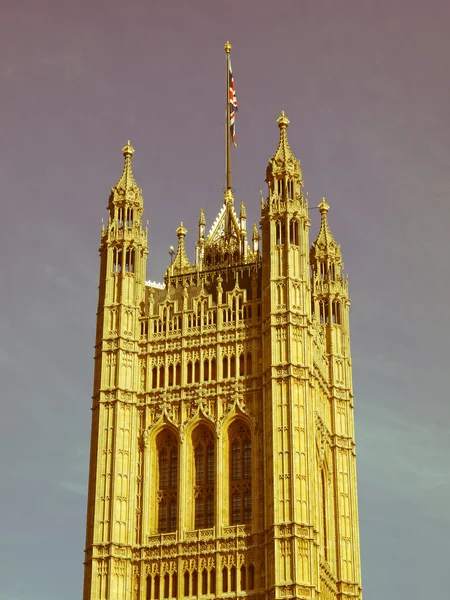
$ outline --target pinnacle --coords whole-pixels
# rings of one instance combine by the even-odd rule
[[[115,187],[126,191],[132,188],[138,188],[132,171],[132,158],[135,151],[131,144],[129,140],[128,140],[126,145],[123,147],[122,152],[125,160],[122,174],[120,179]]]

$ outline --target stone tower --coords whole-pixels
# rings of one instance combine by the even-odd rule
[[[204,210],[200,211],[194,264],[190,262],[185,249],[186,228],[181,223],[176,232],[178,242],[162,284],[146,282],[147,231],[142,228],[143,199],[131,170],[132,146],[124,146],[124,173],[110,194],[108,226],[103,229],[101,243],[85,570],[84,600],[145,600],[253,597],[259,599],[361,599],[361,589],[347,285],[340,250],[328,227],[326,199],[318,206],[323,220],[316,240],[310,247],[308,207],[300,166],[286,139],[289,121],[283,112],[278,121],[280,136],[278,147],[266,170],[267,198],[261,200],[261,235],[255,225],[249,243],[244,203],[237,213],[232,189],[225,190],[223,204],[207,234]]]

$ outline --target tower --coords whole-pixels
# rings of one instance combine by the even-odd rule
[[[187,231],[182,222],[176,230],[177,243],[161,284],[146,282],[147,231],[142,228],[143,199],[131,170],[132,147],[126,144],[124,173],[110,194],[108,225],[102,231],[101,244],[85,571],[84,600],[145,600],[253,597],[259,599],[298,599],[347,600],[361,598],[347,280],[343,277],[341,252],[329,229],[325,198],[319,206],[322,220],[317,239],[309,246],[309,209],[300,166],[287,141],[288,118],[283,112],[278,120],[279,144],[266,169],[267,197],[261,200],[261,234],[255,224],[249,245],[245,204],[236,211],[233,190],[227,185],[220,210],[207,233],[205,211],[200,211],[194,262],[190,262],[185,246]]]

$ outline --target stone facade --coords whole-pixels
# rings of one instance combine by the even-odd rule
[[[349,298],[340,249],[329,230],[326,199],[319,204],[322,220],[317,239],[310,247],[308,207],[299,161],[293,156],[287,137],[288,118],[283,113],[279,119],[280,143],[266,170],[267,197],[261,199],[261,235],[255,225],[250,242],[247,237],[245,205],[236,213],[232,190],[225,190],[223,206],[207,235],[204,212],[200,211],[195,263],[191,265],[184,248],[186,228],[177,228],[178,244],[162,285],[146,282],[147,230],[142,227],[143,199],[131,169],[133,149],[129,143],[124,147],[125,168],[108,201],[109,219],[102,232],[100,251],[100,278],[97,320],[85,570],[84,600],[150,600],[252,596],[259,599],[294,598],[331,600],[361,598],[361,585],[349,323]]]

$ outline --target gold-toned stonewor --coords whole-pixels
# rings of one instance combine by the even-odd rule
[[[329,229],[325,198],[319,205],[322,221],[317,238],[310,248],[308,207],[300,166],[286,139],[289,121],[283,112],[278,121],[280,136],[278,147],[266,170],[267,196],[261,200],[261,234],[255,225],[249,245],[244,204],[237,215],[232,191],[227,189],[219,213],[207,234],[205,212],[200,210],[195,258],[192,265],[185,251],[186,228],[182,224],[177,228],[178,248],[172,251],[163,284],[146,282],[147,230],[142,226],[143,199],[132,172],[133,149],[129,143],[124,147],[125,168],[108,201],[109,221],[103,229],[100,247],[100,278],[96,341],[85,572],[84,600],[145,600],[253,597],[259,599],[361,599],[361,586],[349,324],[349,298],[340,249]]]

